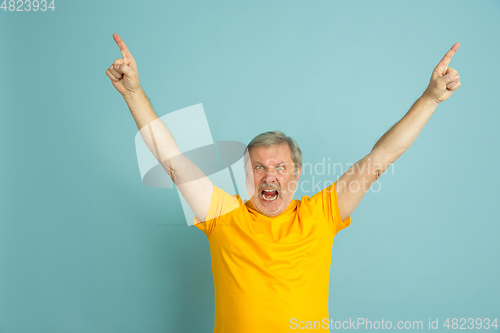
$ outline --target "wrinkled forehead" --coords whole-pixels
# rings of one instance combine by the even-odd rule
[[[247,148],[245,152],[244,159],[245,165],[250,164],[248,165],[259,164],[273,166],[280,164],[287,164],[293,165],[290,147],[286,144],[279,144],[268,146],[262,146],[254,147],[249,153]]]

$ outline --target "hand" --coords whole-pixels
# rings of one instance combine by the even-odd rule
[[[119,48],[123,57],[116,59],[110,67],[106,70],[106,74],[111,80],[113,85],[122,95],[126,95],[138,92],[141,88],[139,81],[137,66],[135,61],[122,39],[115,33],[113,37]]]
[[[433,71],[429,85],[422,96],[431,99],[438,103],[442,102],[449,98],[453,93],[457,89],[461,86],[460,80],[460,76],[456,70],[448,66],[453,56],[460,46],[460,43],[455,43],[452,48],[448,51],[440,62]]]

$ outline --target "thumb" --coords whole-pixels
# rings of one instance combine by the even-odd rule
[[[456,73],[450,73],[448,74],[443,76],[439,78],[438,79],[439,85],[444,86],[445,86],[450,83],[456,80],[457,78]]]
[[[136,76],[136,72],[130,67],[127,65],[123,63],[119,65],[119,68],[117,68],[117,71],[122,74],[126,75],[128,77],[134,77]]]

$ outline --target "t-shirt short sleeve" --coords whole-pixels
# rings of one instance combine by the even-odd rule
[[[338,204],[336,188],[336,181],[334,183],[317,193],[312,197],[311,196],[311,201],[315,203],[320,206],[323,211],[323,215],[332,226],[334,231],[334,235],[343,229],[349,226],[351,222],[351,215],[342,221],[341,218]]]
[[[229,214],[241,206],[242,204],[237,195],[231,195],[223,190],[214,185],[213,186],[213,192],[209,209],[205,221],[201,222],[198,217],[195,216],[194,225],[205,233],[208,238],[218,226],[228,224],[229,220]]]

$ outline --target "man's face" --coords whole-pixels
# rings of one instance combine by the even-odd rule
[[[248,192],[251,196],[250,200],[257,211],[266,216],[272,217],[280,214],[288,207],[292,200],[300,175],[300,166],[296,176],[294,176],[294,165],[291,156],[291,150],[287,144],[280,144],[267,147],[254,147],[249,154],[250,159],[247,163],[247,182]],[[253,185],[251,183],[253,177]]]

